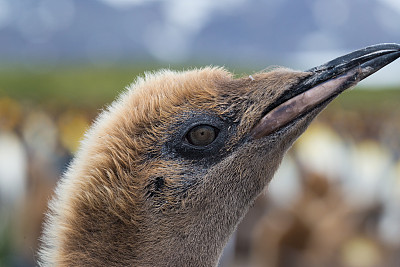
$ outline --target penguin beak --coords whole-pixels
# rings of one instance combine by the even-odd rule
[[[270,134],[298,118],[303,116],[320,107],[320,111],[332,100],[343,91],[357,84],[357,83],[380,69],[400,57],[400,44],[379,44],[373,46],[367,47],[337,58],[322,65],[306,71],[311,74],[280,97],[263,113],[265,114],[251,132],[251,136],[255,139],[261,138]]]

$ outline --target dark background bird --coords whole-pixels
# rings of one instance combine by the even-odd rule
[[[144,71],[170,67],[180,70],[189,66],[213,64],[225,66],[239,76],[252,73],[272,64],[306,69],[363,46],[384,41],[399,42],[396,1],[372,1],[367,3],[335,1],[328,8],[318,1],[298,2],[296,17],[284,12],[291,3],[285,1],[262,3],[251,1],[225,2],[221,5],[187,6],[174,2],[155,2],[123,6],[99,1],[37,1],[33,3],[14,1],[1,1],[0,28],[0,58],[0,155],[1,208],[0,221],[0,262],[8,266],[32,266],[36,260],[37,243],[44,211],[56,180],[61,176],[76,149],[83,134],[102,106],[110,102],[123,88]],[[262,256],[275,252],[280,244],[280,255],[287,259],[296,258],[306,262],[315,261],[313,255],[325,248],[327,253],[321,253],[321,265],[329,266],[333,259],[339,261],[333,266],[359,266],[360,259],[365,259],[364,265],[396,266],[399,242],[398,235],[398,173],[399,100],[397,74],[398,64],[394,64],[359,84],[357,89],[334,101],[317,119],[284,159],[282,166],[265,195],[256,202],[254,209],[239,228],[222,263],[247,265],[257,249]],[[350,211],[333,229],[352,229],[346,237],[333,242],[331,246],[307,247],[308,241],[298,246],[269,242],[254,230],[263,215],[268,215],[261,221],[271,220],[267,227],[275,233],[284,233],[288,226],[294,216],[291,211],[305,190],[308,178],[315,176],[324,180],[330,193],[341,196],[343,203],[338,212]],[[298,211],[310,207],[309,212],[298,215],[318,214],[315,204],[325,200],[324,194],[304,202]],[[338,231],[330,231],[331,235],[318,235],[320,245],[337,236]],[[169,50],[176,48],[179,40],[173,33],[179,30],[187,49]],[[285,240],[294,244],[305,235],[285,234]],[[352,217],[365,222],[363,227],[348,228]],[[145,45],[138,53],[126,52],[125,48],[136,50],[136,43]],[[158,35],[158,25],[168,25],[164,35]],[[174,14],[188,14],[181,21],[175,22]],[[333,15],[335,10],[340,10],[342,20]],[[193,12],[175,13],[180,7]],[[256,239],[268,245],[268,249],[259,246]],[[100,23],[105,17],[110,18],[107,23]],[[154,35],[162,39],[152,42]],[[280,266],[292,263],[279,261]],[[273,25],[281,25],[278,31]]]

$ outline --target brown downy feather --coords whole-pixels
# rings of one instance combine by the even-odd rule
[[[203,198],[204,191],[187,190],[181,185],[185,183],[182,173],[190,172],[190,162],[170,161],[158,156],[172,125],[176,125],[183,118],[190,116],[190,111],[214,113],[218,116],[233,116],[238,126],[234,136],[229,139],[229,146],[233,148],[262,115],[262,111],[282,93],[308,74],[281,69],[256,75],[251,78],[233,79],[231,74],[220,68],[205,68],[205,69],[182,72],[163,71],[140,78],[107,109],[99,117],[85,136],[80,149],[67,172],[58,184],[55,197],[51,202],[43,237],[43,245],[40,251],[41,265],[46,266],[87,266],[106,265],[110,266],[129,265],[153,265],[161,255],[150,255],[154,242],[164,238],[173,240],[170,233],[163,234],[158,231],[149,231],[147,223],[152,219],[151,212],[156,214],[166,212],[170,215],[172,209],[185,209],[187,193],[191,199]],[[187,227],[195,217],[183,212],[180,220],[171,220],[164,225],[159,225],[160,229],[177,228],[188,228],[188,231],[196,231]],[[163,176],[161,185],[172,190],[166,190],[160,194],[153,194],[155,184],[159,176]],[[228,236],[238,222],[229,222],[228,230],[222,229],[224,236]],[[154,200],[154,210],[146,211],[149,194]],[[256,106],[252,104],[256,99],[267,99]],[[150,155],[157,155],[151,160],[147,160]],[[213,256],[213,261],[218,260],[219,255]],[[273,163],[277,166],[279,161],[278,157]],[[179,190],[186,194],[186,196],[179,195]],[[258,194],[251,192],[251,199]],[[265,88],[274,88],[274,90],[262,90]],[[211,192],[215,188],[205,188]],[[236,169],[240,173],[246,170]]]

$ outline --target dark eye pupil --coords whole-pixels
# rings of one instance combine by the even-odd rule
[[[198,125],[190,130],[187,135],[187,139],[190,144],[197,146],[205,146],[213,142],[215,139],[217,135],[217,129],[211,126],[207,125]]]

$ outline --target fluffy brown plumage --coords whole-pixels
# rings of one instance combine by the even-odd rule
[[[221,68],[206,68],[184,72],[162,71],[140,78],[107,109],[99,117],[86,135],[79,151],[66,173],[58,184],[55,197],[51,202],[44,233],[40,257],[42,266],[209,266],[216,265],[223,247],[250,205],[271,179],[286,151],[313,119],[337,93],[326,99],[266,136],[254,138],[251,131],[266,113],[303,90],[315,87],[315,75],[321,75],[318,71],[299,72],[281,68],[247,77],[235,79],[230,73]],[[198,125],[210,125],[216,137],[212,142],[204,146],[192,145],[188,139],[188,132]],[[362,68],[352,69],[352,76],[342,86],[344,90],[366,76]]]

